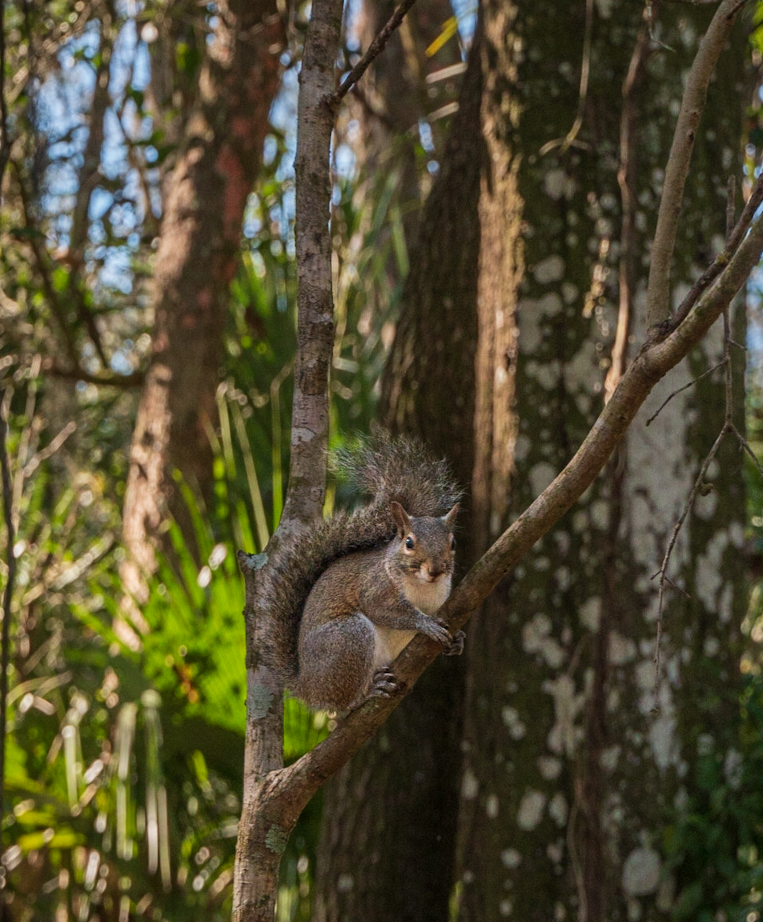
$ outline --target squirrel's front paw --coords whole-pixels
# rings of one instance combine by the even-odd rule
[[[427,618],[425,623],[418,629],[428,637],[439,642],[445,647],[449,647],[453,642],[453,638],[442,620],[431,618]]]
[[[465,637],[465,633],[459,629],[453,637],[449,645],[442,651],[444,655],[449,656],[460,655],[463,653]]]

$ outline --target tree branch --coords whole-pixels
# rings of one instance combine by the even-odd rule
[[[399,27],[408,11],[412,8],[416,0],[403,0],[383,28],[372,42],[366,52],[345,78],[340,87],[328,97],[327,102],[330,107],[335,110],[338,105],[351,88],[358,82],[375,58],[379,56],[394,32]]]
[[[2,186],[4,174],[10,155],[10,140],[7,127],[8,113],[5,89],[5,26],[4,15],[5,5],[3,1],[0,5],[0,203],[2,203]]]
[[[738,13],[748,0],[723,0],[714,15],[710,25],[702,40],[689,74],[667,164],[655,235],[651,252],[651,261],[647,294],[647,326],[652,327],[665,321],[670,316],[670,268],[674,250],[684,189],[697,130],[706,102],[708,85],[718,59],[726,43]]]
[[[763,219],[757,222],[714,286],[702,297],[684,323],[663,341],[650,340],[634,359],[577,453],[550,485],[476,563],[437,614],[452,632],[461,628],[499,582],[583,494],[603,468],[656,383],[697,345],[729,304],[761,257],[763,250]],[[392,665],[401,690],[390,699],[373,699],[343,719],[329,737],[291,766],[272,773],[261,782],[260,809],[263,823],[276,822],[280,828],[290,832],[300,812],[322,784],[338,770],[386,720],[412,688],[419,676],[441,651],[439,645],[419,635],[404,650]]]
[[[246,584],[247,656],[247,720],[243,802],[237,845],[232,918],[236,922],[273,922],[280,859],[290,831],[273,815],[263,791],[283,766],[283,684],[259,659],[263,635],[271,629],[272,619],[259,598],[257,580],[259,567],[276,565],[280,543],[321,514],[325,497],[326,455],[328,440],[328,384],[334,341],[330,219],[330,144],[334,123],[333,108],[326,103],[334,87],[334,69],[340,43],[343,0],[314,0],[302,61],[298,113],[298,140],[295,164],[296,184],[296,242],[298,277],[298,324],[293,407],[289,487],[280,524],[264,553],[256,557],[238,554]]]
[[[72,369],[64,369],[54,364],[49,367],[43,366],[43,371],[55,377],[99,385],[121,388],[125,389],[142,386],[145,381],[145,372],[137,372],[124,375],[114,374],[110,375],[90,373],[79,367]]]
[[[737,224],[728,236],[724,249],[693,286],[680,305],[670,323],[670,328],[675,329],[685,318],[695,303],[700,294],[715,280],[728,262],[730,256],[738,247],[750,226],[757,210],[763,201],[763,171],[759,177],[748,200]]]

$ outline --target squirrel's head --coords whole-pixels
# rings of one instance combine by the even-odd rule
[[[394,555],[395,566],[423,582],[435,582],[444,578],[449,578],[453,571],[456,543],[453,531],[459,507],[457,502],[445,516],[419,517],[410,516],[398,502],[391,502],[390,506],[397,530],[397,534],[391,549]]]

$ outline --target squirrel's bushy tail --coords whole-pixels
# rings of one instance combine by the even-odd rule
[[[416,438],[394,437],[377,427],[370,437],[358,439],[353,447],[338,452],[333,460],[335,469],[360,491],[373,497],[370,504],[351,513],[340,513],[309,528],[280,550],[278,565],[270,571],[267,590],[267,603],[273,618],[273,627],[263,654],[267,664],[287,685],[296,678],[298,670],[298,633],[304,605],[312,587],[329,565],[339,558],[356,551],[369,550],[387,543],[395,536],[396,526],[389,505],[395,500],[412,516],[444,516],[463,495],[445,461],[435,459]]]

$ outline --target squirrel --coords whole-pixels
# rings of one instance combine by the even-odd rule
[[[435,460],[417,439],[393,437],[377,427],[370,439],[361,440],[353,450],[336,453],[336,465],[357,487],[374,495],[370,504],[352,513],[339,513],[308,528],[284,548],[268,582],[266,603],[274,622],[262,652],[264,661],[294,694],[312,708],[339,712],[355,708],[370,696],[388,697],[398,687],[389,665],[418,632],[440,642],[447,656],[463,652],[463,631],[452,637],[443,623],[433,616],[450,594],[455,554],[454,524],[462,494],[451,475],[446,462]]]

